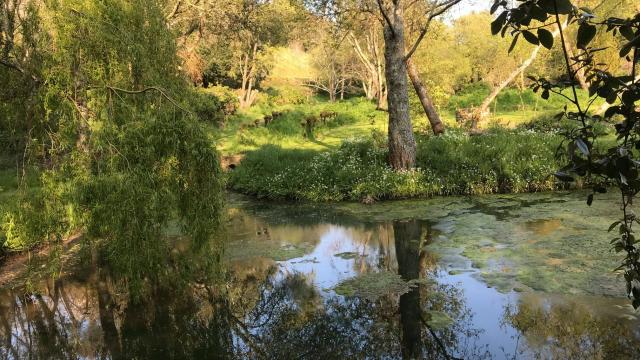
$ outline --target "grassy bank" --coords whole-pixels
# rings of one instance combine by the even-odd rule
[[[377,200],[442,195],[513,193],[553,190],[559,185],[551,175],[560,165],[555,156],[555,151],[561,140],[560,136],[552,133],[494,128],[481,136],[471,136],[460,130],[451,129],[442,137],[418,136],[417,170],[405,172],[394,172],[386,163],[387,152],[383,134],[375,133],[367,139],[345,141],[339,148],[322,152],[306,149],[289,149],[275,145],[267,145],[248,153],[239,167],[230,174],[229,185],[234,190],[264,198],[318,201],[335,201],[373,199]]]

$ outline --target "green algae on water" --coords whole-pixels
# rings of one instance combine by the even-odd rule
[[[277,242],[260,240],[250,241],[235,241],[229,244],[225,250],[225,259],[231,261],[242,260],[260,257],[271,259],[275,261],[285,261],[302,257],[311,252],[313,248],[312,244],[304,243],[294,245],[290,244],[281,245]]]
[[[363,274],[353,278],[343,281],[333,288],[336,293],[343,296],[352,297],[354,296],[363,298],[371,301],[375,301],[380,298],[386,296],[399,296],[407,293],[413,288],[427,281],[423,279],[418,279],[407,281],[403,280],[399,274],[387,271],[371,273]]]
[[[346,260],[353,259],[360,257],[360,256],[358,253],[354,252],[341,252],[343,253],[338,253],[333,256],[338,257]]]

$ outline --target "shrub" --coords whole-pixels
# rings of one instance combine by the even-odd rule
[[[196,90],[190,100],[191,109],[201,121],[211,123],[220,126],[224,125],[228,116],[235,114],[238,108],[239,104],[238,98],[232,90],[222,86],[217,86],[204,89],[200,88]]]
[[[561,139],[553,134],[541,134],[529,131],[517,131],[494,128],[481,136],[471,136],[465,133],[451,129],[445,135],[438,137],[418,138],[417,165],[425,171],[432,182],[441,184],[441,195],[454,194],[479,194],[505,192],[524,192],[554,190],[555,180],[550,176],[556,169],[555,151]]]
[[[215,86],[211,86],[205,90],[217,97],[221,104],[220,110],[227,116],[232,115],[236,113],[239,107],[239,100],[237,95],[235,91],[228,87],[220,85]]]
[[[373,139],[345,141],[337,150],[321,152],[283,149],[277,146],[269,145],[249,153],[236,170],[230,174],[229,183],[234,190],[266,198],[323,201],[359,200],[367,198],[386,199],[462,194],[480,194],[504,192],[526,192],[550,190],[556,188],[556,181],[551,175],[557,167],[554,152],[560,140],[559,136],[526,131],[492,129],[482,136],[470,136],[459,131],[451,130],[446,135],[439,137],[418,137],[417,170],[402,172],[393,171],[386,163],[387,151],[378,135]]]
[[[204,122],[212,123],[219,126],[223,124],[225,119],[224,113],[221,111],[222,105],[221,101],[211,93],[198,89],[194,93],[190,100],[191,110],[197,117],[200,120]]]
[[[556,118],[554,113],[548,112],[534,118],[529,122],[518,125],[518,129],[525,130],[530,130],[538,132],[551,133],[561,133],[577,129],[582,125],[566,118],[559,120]],[[600,136],[613,133],[613,128],[609,125],[603,122],[598,122],[594,124],[594,131],[596,135]]]
[[[281,85],[268,88],[266,92],[268,95],[268,101],[271,106],[293,105],[299,105],[307,103],[312,94],[309,88],[288,84],[286,85]]]

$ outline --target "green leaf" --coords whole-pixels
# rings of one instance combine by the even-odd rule
[[[625,26],[621,26],[619,29],[620,34],[624,37],[629,41],[632,41],[634,37],[634,33],[631,27],[627,25],[623,25]]]
[[[546,29],[542,28],[539,28],[537,32],[538,38],[540,42],[545,48],[550,49],[553,47],[554,39],[552,33]]]
[[[508,53],[511,53],[515,47],[517,43],[518,38],[520,34],[521,33],[517,33],[514,37],[509,48]]]
[[[579,150],[586,156],[588,156],[590,152],[587,143],[582,139],[579,138],[575,140],[575,143]]]
[[[506,22],[508,13],[507,11],[503,11],[491,24],[491,29],[492,35],[497,35],[500,31]]]
[[[537,20],[541,22],[545,22],[548,18],[547,14],[543,9],[536,5],[533,5],[530,10],[530,14],[533,18],[533,19]]]
[[[545,100],[548,100],[550,96],[550,93],[548,89],[546,89],[541,93],[541,97]]]
[[[538,37],[531,32],[527,30],[523,30],[522,33],[525,39],[530,43],[534,45],[539,45],[540,42],[539,41]]]
[[[555,7],[557,3],[558,14],[565,15],[571,13],[573,9],[573,6],[569,0],[540,0],[538,3],[539,6],[549,14],[555,14]]]
[[[577,47],[581,49],[586,49],[589,43],[593,40],[596,35],[597,31],[596,27],[588,23],[584,23],[579,26],[577,37]]]
[[[640,36],[638,36],[623,46],[619,54],[620,57],[624,57],[629,54],[629,53],[632,49],[632,48],[640,45]]]
[[[553,175],[555,176],[561,181],[565,182],[569,182],[574,181],[574,178],[570,175],[566,173],[558,171]]]

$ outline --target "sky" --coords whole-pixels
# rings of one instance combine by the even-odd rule
[[[463,0],[461,3],[452,9],[451,8],[450,14],[453,18],[457,18],[468,14],[472,12],[477,12],[485,10],[489,10],[489,9],[493,3],[493,0]]]

